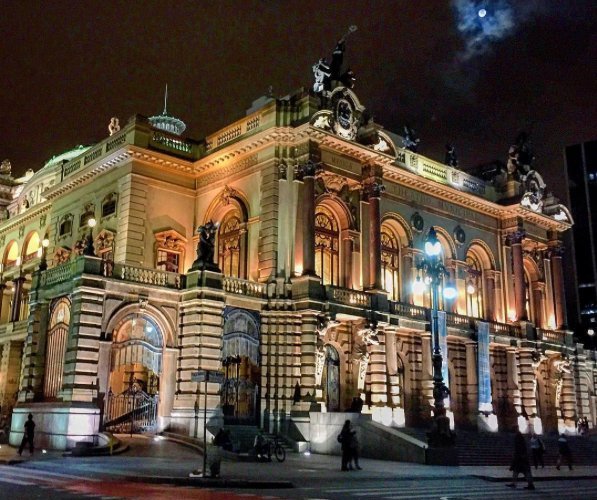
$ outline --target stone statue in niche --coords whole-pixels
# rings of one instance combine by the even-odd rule
[[[11,164],[10,160],[6,159],[0,163],[0,175],[11,175]]]
[[[456,152],[455,147],[453,144],[448,143],[446,146],[445,161],[444,163],[449,166],[454,168],[458,167],[458,160]]]
[[[219,223],[210,220],[205,224],[198,227],[197,231],[199,235],[199,240],[197,248],[197,258],[192,265],[191,270],[207,270],[217,272],[221,272],[216,263],[214,263],[215,243],[215,239],[219,225]]]
[[[511,179],[518,180],[521,176],[525,176],[532,169],[532,165],[535,159],[534,153],[531,148],[531,143],[529,134],[523,131],[518,134],[513,145],[511,145],[508,154],[507,171]]]
[[[109,135],[111,136],[115,134],[119,131],[120,131],[119,119],[116,117],[112,117],[110,120],[108,127]]]
[[[328,63],[326,59],[322,58],[316,63],[312,67],[314,78],[313,91],[319,94],[324,94],[339,84],[349,88],[353,88],[356,78],[353,71],[349,68],[346,71],[342,72],[346,38],[357,30],[357,26],[351,25],[346,33],[337,43],[333,51],[331,63]]]
[[[416,153],[417,152],[420,141],[417,135],[415,130],[410,127],[406,125],[403,128],[403,135],[402,140],[404,148]]]

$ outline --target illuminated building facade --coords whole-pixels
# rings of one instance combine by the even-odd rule
[[[528,171],[520,177],[511,169],[501,183],[485,181],[402,147],[401,139],[372,122],[353,91],[339,83],[320,95],[302,90],[282,98],[260,98],[242,119],[198,142],[180,135],[185,124],[165,113],[148,119],[137,115],[120,128],[112,122],[109,137],[52,159],[39,171],[14,180],[7,162],[2,166],[0,241],[2,257],[0,348],[0,403],[3,414],[12,415],[11,443],[19,443],[26,414],[34,413],[39,438],[48,446],[63,449],[104,429],[167,429],[200,436],[204,384],[197,382],[199,370],[219,370],[224,376],[223,384],[206,383],[210,430],[222,424],[252,423],[315,444],[314,432],[350,409],[356,396],[363,398],[363,411],[385,426],[425,426],[430,422],[433,404],[429,290],[417,278],[425,237],[433,225],[439,239],[448,282],[459,290],[456,299],[441,299],[439,324],[449,396],[448,412],[455,428],[575,431],[576,419],[586,416],[595,425],[595,367],[567,329],[560,239],[573,223],[566,208],[536,190]],[[210,225],[216,237],[201,239],[196,228]]]

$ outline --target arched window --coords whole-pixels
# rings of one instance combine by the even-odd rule
[[[13,240],[14,241],[10,242],[5,252],[4,261],[4,266],[7,268],[16,265],[19,258],[19,250],[17,242]]]
[[[483,315],[483,298],[482,275],[482,265],[473,253],[469,253],[466,258],[466,263],[468,267],[466,275],[466,284],[467,315],[472,317],[481,318]]]
[[[227,215],[221,223],[218,235],[218,260],[219,266],[225,276],[243,278],[241,267],[241,238],[242,234],[241,227],[241,218],[239,212],[235,210]]]
[[[39,235],[37,232],[32,232],[27,241],[25,249],[24,262],[31,260],[37,257],[41,247],[41,243]]]
[[[315,219],[315,270],[317,275],[321,277],[324,285],[338,285],[339,277],[339,233],[338,224],[332,212],[324,206],[318,206],[316,210]]]
[[[44,385],[44,396],[47,398],[53,398],[57,397],[58,393],[62,388],[65,355],[70,319],[70,304],[69,300],[65,298],[60,298],[54,305],[51,314],[47,339]]]
[[[390,228],[382,224],[381,233],[381,252],[382,274],[382,288],[389,293],[389,298],[395,301],[399,301],[399,269],[400,255],[399,242],[398,238]]]

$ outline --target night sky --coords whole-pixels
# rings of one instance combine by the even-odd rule
[[[136,1],[29,1],[5,0],[0,11],[0,72],[2,80],[0,96],[0,159],[11,159],[14,174],[41,167],[46,160],[78,144],[91,144],[105,138],[110,117],[118,115],[123,125],[135,112],[150,116],[162,112],[164,85],[169,85],[169,113],[186,121],[188,135],[198,139],[243,116],[253,100],[266,93],[270,84],[276,97],[313,84],[311,66],[321,57],[329,57],[336,41],[354,23],[359,30],[348,38],[344,63],[357,74],[356,94],[382,126],[398,133],[407,122],[421,137],[420,152],[443,162],[445,142],[455,143],[462,169],[497,159],[506,160],[508,148],[520,129],[531,130],[538,168],[556,195],[564,196],[558,177],[562,171],[564,145],[596,138],[597,1],[589,0],[501,0],[482,2],[477,0],[321,1]],[[478,17],[483,7],[486,17]]]

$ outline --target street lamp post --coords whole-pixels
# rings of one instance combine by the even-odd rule
[[[95,256],[95,251],[93,241],[93,229],[96,225],[96,218],[90,218],[87,222],[89,229],[89,233],[87,236],[84,251],[84,256]]]
[[[587,331],[587,333],[590,339],[590,347],[592,351],[593,355],[593,360],[597,359],[596,358],[595,354],[595,350],[594,339],[595,331],[593,328],[589,328]]]
[[[423,277],[423,282],[418,275],[415,285],[420,288],[427,283],[431,288],[431,323],[433,347],[432,361],[433,371],[433,382],[434,414],[432,430],[428,434],[430,445],[445,446],[453,444],[453,435],[450,429],[450,423],[446,413],[444,399],[449,395],[449,391],[444,382],[442,372],[442,365],[443,361],[440,346],[438,322],[439,294],[439,288],[445,278],[450,276],[442,262],[441,257],[442,248],[437,236],[435,229],[431,227],[425,240],[425,257],[418,263],[417,268]],[[445,298],[452,299],[456,297],[456,289],[449,284],[443,290]]]
[[[50,243],[48,239],[44,238],[41,243],[41,253],[39,267],[39,271],[43,271],[47,270],[47,249]]]

